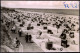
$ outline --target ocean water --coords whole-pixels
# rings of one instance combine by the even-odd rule
[[[35,8],[37,9],[33,9],[29,8],[31,9],[27,8],[15,8],[15,9],[23,11],[28,11],[35,12],[39,12],[52,13],[62,14],[69,15],[75,15],[79,16],[79,10],[77,9],[39,9]]]

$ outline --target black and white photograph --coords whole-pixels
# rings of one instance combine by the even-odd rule
[[[79,24],[79,1],[1,1],[1,21],[0,19],[1,25],[1,31],[0,29],[1,35],[1,47],[0,45],[1,52],[79,52],[79,29],[80,31]]]

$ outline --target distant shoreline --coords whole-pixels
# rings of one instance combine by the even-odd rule
[[[79,10],[75,9],[33,9],[27,8],[29,9],[23,8],[14,8],[17,9],[25,11],[28,11],[39,12],[52,13],[62,14],[69,15],[74,15],[79,16]]]
[[[45,9],[33,8],[7,8],[10,9],[15,9],[25,11],[30,11],[35,12],[39,12],[52,13],[62,14],[69,15],[74,15],[79,16],[79,9]],[[5,6],[4,8],[6,8]]]

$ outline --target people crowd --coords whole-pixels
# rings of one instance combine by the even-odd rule
[[[6,18],[2,17],[2,20],[1,20],[3,24],[3,20],[6,24],[6,28],[7,26],[9,28],[11,23],[11,26],[12,24],[11,30],[14,34],[16,31],[16,25],[15,27],[16,23],[20,23],[21,24],[17,27],[23,27],[27,24],[24,23],[27,23],[29,21],[31,22],[26,26],[26,30],[32,30],[36,27],[35,26],[31,24],[33,23],[37,24],[36,25],[41,27],[42,25],[43,29],[41,30],[47,30],[47,32],[45,33],[49,34],[53,34],[54,36],[54,34],[53,30],[49,29],[48,30],[48,26],[52,26],[54,28],[55,26],[57,30],[61,28],[62,26],[63,30],[62,32],[59,36],[60,39],[61,37],[61,42],[64,44],[65,44],[68,46],[61,45],[61,46],[65,47],[69,47],[69,45],[68,45],[67,44],[68,41],[66,37],[67,37],[67,35],[68,33],[70,37],[73,38],[75,37],[74,33],[76,32],[79,33],[79,20],[78,19],[80,18],[76,17],[78,18],[74,17],[76,18],[72,17],[68,17],[63,15],[62,17],[54,15],[53,13],[49,13],[35,12],[37,13],[31,12],[27,12],[26,10],[26,13],[25,13],[21,11],[22,12],[16,11],[18,12],[14,11],[16,12],[11,12],[5,13],[10,17],[11,17],[7,22]],[[32,40],[32,36],[34,35],[30,34],[26,33],[28,34],[25,34],[25,38],[26,42],[31,42]],[[18,31],[19,37],[22,37],[22,34],[23,32],[20,28]],[[44,33],[42,32],[39,33],[40,36],[39,37]],[[27,20],[27,22],[24,21]],[[58,30],[57,33],[59,33]],[[37,33],[36,36],[38,35]],[[72,36],[70,35],[73,34]],[[67,42],[65,43],[62,42]],[[18,21],[15,21],[16,20]]]
[[[0,19],[1,23],[1,44],[3,47],[1,47],[1,48],[5,47],[4,48],[6,51],[5,52],[18,52],[18,50],[16,51],[16,48],[20,49],[19,48],[20,46],[23,47],[20,42],[18,39],[18,38],[15,39],[15,41],[11,35],[10,31],[12,31],[12,33],[16,33],[16,31],[15,22],[10,18],[11,19],[7,18],[4,14],[3,16],[3,11],[1,14],[1,21]],[[22,53],[23,49],[22,51],[23,48],[21,50]],[[0,52],[4,52],[4,51],[4,50],[2,51]],[[9,12],[4,11],[7,13]],[[7,48],[7,49],[6,50],[6,48]]]

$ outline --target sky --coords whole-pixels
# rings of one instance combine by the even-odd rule
[[[79,2],[78,1],[1,1],[1,6],[3,6],[3,7],[9,7],[9,8],[45,8],[45,9],[79,9]],[[68,7],[65,7],[64,4],[68,4]],[[74,7],[77,6],[77,7]],[[65,3],[64,3],[65,2]],[[69,8],[68,8],[69,7]]]

